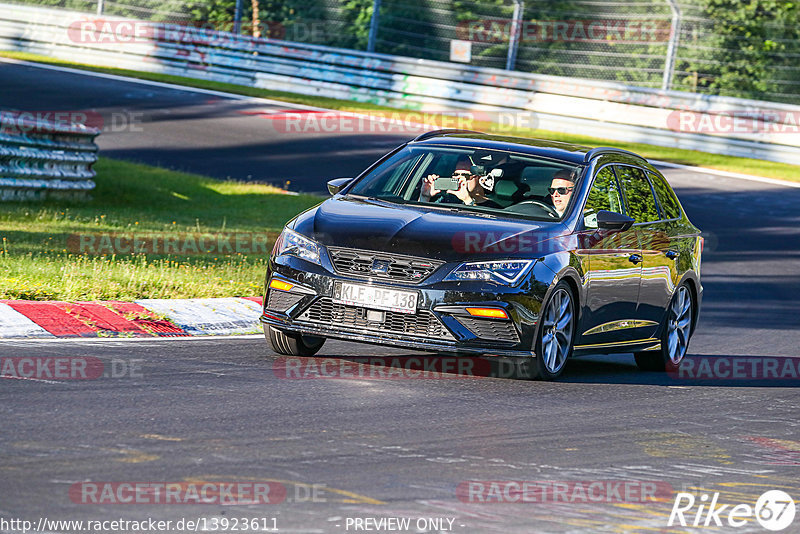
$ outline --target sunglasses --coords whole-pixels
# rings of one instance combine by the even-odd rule
[[[453,174],[453,176],[460,177],[458,176],[470,177],[471,175],[470,171],[462,170],[464,171],[455,171]]]
[[[574,189],[574,187],[561,187],[553,188],[552,187],[548,188],[548,190],[551,195],[555,194],[557,191],[559,195],[565,195],[569,192],[572,192]]]

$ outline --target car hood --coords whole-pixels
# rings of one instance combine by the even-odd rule
[[[555,239],[566,232],[564,224],[519,219],[486,217],[475,212],[440,209],[431,209],[425,206],[398,205],[376,200],[343,196],[336,196],[301,214],[289,225],[292,229],[324,245],[404,254],[448,261],[460,260],[466,258],[491,259],[523,257],[541,257],[548,253],[563,249],[562,240]]]

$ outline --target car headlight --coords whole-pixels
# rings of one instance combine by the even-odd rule
[[[460,281],[479,280],[494,281],[501,284],[513,286],[527,273],[535,260],[505,260],[503,261],[493,261],[471,262],[463,263],[457,267],[448,275],[444,279],[444,281]]]
[[[273,251],[274,256],[290,254],[315,263],[320,263],[320,245],[309,239],[285,227],[275,244]]]

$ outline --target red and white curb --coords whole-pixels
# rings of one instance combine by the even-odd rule
[[[258,319],[261,313],[262,299],[258,297],[232,298],[167,299],[144,299],[133,302],[111,301],[95,301],[79,302],[0,300],[0,338],[58,338],[129,337],[139,338],[255,334],[261,330]]]

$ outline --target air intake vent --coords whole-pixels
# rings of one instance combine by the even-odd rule
[[[367,321],[367,308],[340,304],[332,302],[330,298],[323,298],[318,300],[299,316],[297,320],[332,325],[347,331],[371,331],[443,339],[452,339],[451,335],[431,312],[422,310],[415,314],[409,314],[386,311],[384,323],[374,323]]]

